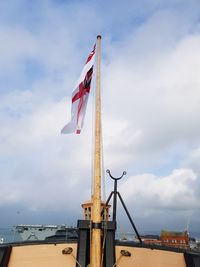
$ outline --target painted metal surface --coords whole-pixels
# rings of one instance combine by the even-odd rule
[[[49,244],[33,245],[17,246],[12,248],[12,250],[8,267],[67,267],[75,267],[76,265],[76,254],[77,244],[73,243],[72,244],[68,243],[63,243],[65,244]],[[63,250],[70,247],[71,249],[72,247],[72,253],[70,254],[63,254]]]
[[[13,247],[12,250],[8,267],[67,267],[76,267],[76,259],[77,243],[64,243],[62,244],[43,244],[19,246]],[[118,245],[116,248],[116,266],[121,267],[142,267],[146,266],[151,267],[186,267],[186,265],[184,257],[184,253],[180,253],[178,252],[165,250],[146,248],[140,247],[122,246]],[[65,250],[68,248],[72,248],[72,253],[68,254],[63,254],[63,250]]]

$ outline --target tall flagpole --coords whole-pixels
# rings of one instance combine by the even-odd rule
[[[95,124],[95,145],[94,174],[94,178],[93,191],[92,200],[93,204],[92,209],[92,229],[91,250],[91,254],[90,259],[91,263],[91,267],[101,267],[101,109],[100,86],[100,61],[101,41],[101,37],[99,34],[97,37],[97,58],[96,81],[96,101]]]

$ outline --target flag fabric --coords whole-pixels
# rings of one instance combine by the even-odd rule
[[[61,132],[62,134],[66,134],[73,133],[80,134],[84,121],[88,99],[90,91],[91,84],[95,59],[95,53],[96,45],[95,45],[86,62],[79,78],[75,87],[75,89],[72,93],[72,98],[71,117],[71,121],[63,128]]]

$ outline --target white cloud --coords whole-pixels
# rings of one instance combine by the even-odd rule
[[[139,206],[146,210],[153,209],[155,213],[157,209],[186,209],[198,206],[198,202],[194,195],[195,183],[197,179],[197,175],[193,171],[189,169],[177,169],[172,172],[169,176],[163,177],[156,176],[152,174],[143,174],[131,177],[130,177],[121,185],[121,190],[128,202],[135,202],[136,199]]]
[[[186,35],[174,48],[169,50],[166,54],[160,56],[151,61],[151,68],[149,62],[144,62],[145,58],[142,58],[142,68],[137,66],[138,61],[135,62],[128,58],[121,58],[120,61],[114,60],[106,69],[110,76],[106,76],[104,97],[106,104],[106,109],[105,113],[111,114],[112,109],[113,118],[117,117],[123,120],[129,121],[129,132],[134,135],[134,131],[142,133],[143,139],[136,147],[138,153],[142,152],[146,153],[166,148],[180,144],[184,147],[189,147],[195,142],[199,142],[199,125],[197,122],[197,115],[200,111],[199,104],[200,97],[199,88],[200,81],[197,73],[199,68],[200,60],[198,55],[199,35]],[[108,104],[112,101],[112,106]],[[116,134],[113,130],[113,136]]]

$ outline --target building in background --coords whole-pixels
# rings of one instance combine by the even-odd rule
[[[180,232],[174,231],[170,231],[162,230],[160,236],[160,238],[162,245],[179,248],[188,249],[190,248],[189,243],[189,235],[187,231]]]

